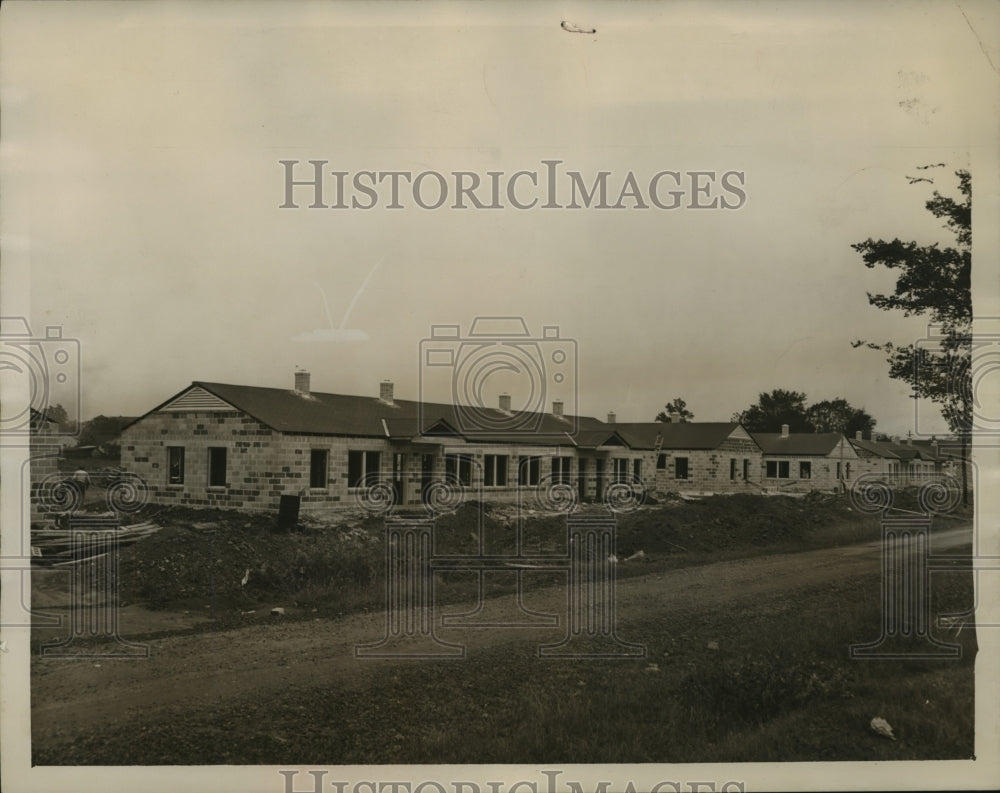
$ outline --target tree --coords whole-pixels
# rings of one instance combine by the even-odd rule
[[[686,422],[694,418],[694,414],[686,408],[686,403],[683,399],[678,397],[666,405],[664,410],[657,414],[654,421],[663,422],[674,422],[672,421]]]
[[[859,340],[852,344],[885,352],[890,376],[911,385],[913,399],[928,399],[939,405],[943,418],[961,443],[963,503],[968,504],[967,451],[972,429],[973,401],[971,374],[972,314],[971,277],[971,176],[967,170],[957,170],[959,199],[943,195],[936,190],[924,206],[934,217],[945,220],[944,226],[955,235],[955,246],[940,247],[938,243],[926,245],[894,239],[890,241],[868,239],[852,246],[869,269],[881,266],[900,272],[892,295],[868,294],[869,304],[883,310],[901,310],[905,316],[928,315],[937,336],[919,344],[897,345],[891,342],[879,344]],[[921,166],[922,170],[940,166]]]
[[[877,421],[863,409],[855,407],[843,398],[821,401],[807,406],[805,393],[775,388],[771,393],[760,393],[758,402],[745,410],[734,413],[731,420],[742,423],[751,432],[779,432],[786,423],[790,432],[804,433],[819,432],[837,432],[852,435],[859,431],[872,433]]]
[[[812,426],[809,421],[805,404],[806,394],[800,392],[781,389],[775,389],[769,393],[760,393],[758,401],[740,414],[745,427],[752,432],[779,432],[784,424],[789,425],[790,432],[812,432]]]
[[[45,415],[51,420],[57,423],[61,430],[66,430],[69,423],[69,418],[66,410],[61,404],[57,404],[48,407],[45,411]]]
[[[807,410],[807,419],[812,426],[814,432],[839,432],[852,437],[859,431],[871,435],[877,421],[863,409],[854,407],[842,397],[832,400],[825,400],[812,404]]]
[[[100,446],[118,438],[123,428],[134,419],[121,416],[110,417],[102,415],[96,417],[83,423],[79,439],[79,446]]]

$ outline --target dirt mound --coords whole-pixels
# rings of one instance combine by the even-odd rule
[[[384,526],[380,518],[361,514],[345,514],[326,521],[303,518],[299,532],[277,533],[274,514],[252,515],[229,511],[164,508],[144,517],[163,527],[158,533],[120,551],[121,597],[124,602],[140,602],[152,608],[211,605],[218,609],[251,609],[261,605],[314,605],[345,612],[380,603],[385,572]],[[814,530],[838,526],[854,526],[867,537],[875,519],[852,510],[847,496],[820,495],[803,498],[734,495],[709,497],[693,502],[674,500],[617,517],[617,555],[621,560],[643,551],[643,562],[686,554],[695,560],[701,554],[801,546]],[[565,553],[567,538],[565,516],[538,512],[522,515],[511,505],[468,503],[436,520],[434,527],[434,554],[513,555],[518,547],[518,523],[521,553]]]
[[[726,496],[714,496],[691,502],[675,501],[668,505],[644,509],[618,517],[618,556],[628,556],[640,550],[650,553],[673,554],[685,551],[709,551],[730,549],[747,545],[766,546],[803,540],[811,530],[837,522],[864,523],[867,518],[850,509],[849,500],[843,496],[819,495],[803,498],[737,494]]]
[[[196,599],[221,607],[246,606],[313,589],[350,589],[373,584],[383,563],[380,526],[374,519],[346,520],[336,525],[313,525],[294,533],[276,533],[274,515],[253,516],[227,511],[161,510],[155,520],[163,527],[159,532],[120,552],[120,595],[124,602],[142,602],[154,608]]]

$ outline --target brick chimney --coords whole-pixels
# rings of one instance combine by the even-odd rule
[[[294,372],[294,390],[301,395],[308,396],[310,395],[310,372],[303,370]]]
[[[563,410],[564,404],[562,400],[554,400],[552,404],[552,412],[555,417],[559,418],[563,418]]]
[[[863,433],[861,430],[857,430],[855,435],[855,439],[858,440],[863,440]]]
[[[393,405],[394,393],[394,385],[392,381],[388,380],[383,380],[380,384],[380,400],[389,405]]]
[[[609,411],[607,415],[607,422],[605,423],[612,424],[616,424],[616,413],[613,411]]]
[[[788,424],[781,424],[781,438],[789,438],[789,429],[790,429]]]
[[[499,410],[506,414],[511,414],[511,395],[506,392],[499,394]]]

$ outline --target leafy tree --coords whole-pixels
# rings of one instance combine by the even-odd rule
[[[111,417],[100,415],[82,424],[78,446],[100,446],[118,438],[123,428],[134,419],[127,417],[119,416]]]
[[[806,412],[808,421],[812,426],[814,432],[840,432],[852,437],[859,431],[868,434],[872,433],[877,421],[863,409],[854,407],[842,397],[832,400],[824,400],[809,406]]]
[[[687,422],[694,418],[694,414],[686,408],[686,403],[683,399],[678,397],[666,405],[664,411],[659,412],[655,418],[655,421],[662,422],[670,422],[674,421]]]
[[[45,415],[51,420],[57,423],[61,429],[66,429],[69,422],[69,417],[64,407],[60,404],[56,404],[48,407],[45,411]]]
[[[840,432],[850,436],[859,431],[871,434],[877,421],[863,409],[855,407],[843,398],[821,401],[807,406],[805,393],[780,389],[775,389],[769,393],[761,393],[757,403],[745,410],[734,413],[731,420],[742,423],[749,430],[755,432],[780,432],[782,425],[788,424],[790,432]]]
[[[753,432],[779,432],[784,424],[789,425],[790,432],[812,432],[812,426],[809,420],[805,403],[806,393],[781,389],[775,389],[769,393],[761,393],[757,402],[740,414],[742,422],[747,429]]]
[[[931,342],[901,346],[890,342],[879,344],[859,340],[852,345],[885,351],[890,376],[911,385],[913,399],[928,399],[939,405],[943,417],[951,430],[961,440],[962,454],[963,502],[968,502],[967,468],[965,461],[972,428],[971,344],[972,338],[971,257],[971,176],[967,170],[957,170],[959,199],[943,195],[936,190],[924,206],[934,217],[944,220],[944,226],[955,235],[955,245],[942,247],[937,243],[921,245],[914,241],[904,242],[896,238],[891,241],[868,239],[852,246],[869,269],[882,266],[899,272],[894,292],[890,295],[868,293],[869,304],[883,310],[901,310],[905,316],[926,315],[940,336]]]

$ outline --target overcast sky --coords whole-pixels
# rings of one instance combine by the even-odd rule
[[[949,241],[924,205],[934,187],[955,194],[954,169],[972,167],[975,187],[995,192],[996,174],[975,167],[996,155],[998,34],[996,6],[935,4],[752,4],[424,6],[418,11],[389,5],[33,4],[8,7],[1,55],[6,153],[4,314],[28,312],[36,334],[55,323],[81,342],[83,414],[142,414],[195,380],[290,387],[296,365],[311,370],[314,390],[375,395],[380,380],[393,379],[398,397],[419,396],[420,344],[435,323],[469,326],[475,316],[520,315],[534,337],[549,325],[574,342],[563,383],[547,382],[545,394],[584,414],[650,421],[670,398],[681,396],[699,420],[725,420],[773,387],[805,391],[811,401],[841,396],[877,417],[879,430],[905,434],[914,422],[906,385],[888,379],[881,354],[851,347],[853,339],[915,341],[927,321],[894,316],[867,305],[866,292],[892,290],[890,274],[866,270],[850,244],[872,237]],[[308,159],[328,160],[325,170],[438,172],[543,171],[542,160],[555,158],[590,181],[606,170],[613,200],[630,170],[644,188],[658,171],[742,171],[746,200],[739,209],[455,209],[421,210],[404,184],[405,209],[309,209],[310,189],[295,188],[299,209],[284,208],[283,160],[301,160],[298,177],[309,176]],[[499,375],[483,387],[488,402],[506,387],[517,405],[528,397]],[[294,337],[332,328],[355,331],[308,342]],[[449,399],[437,379],[424,396]],[[932,177],[936,184],[908,184],[907,176]],[[566,32],[563,20],[596,34]]]

